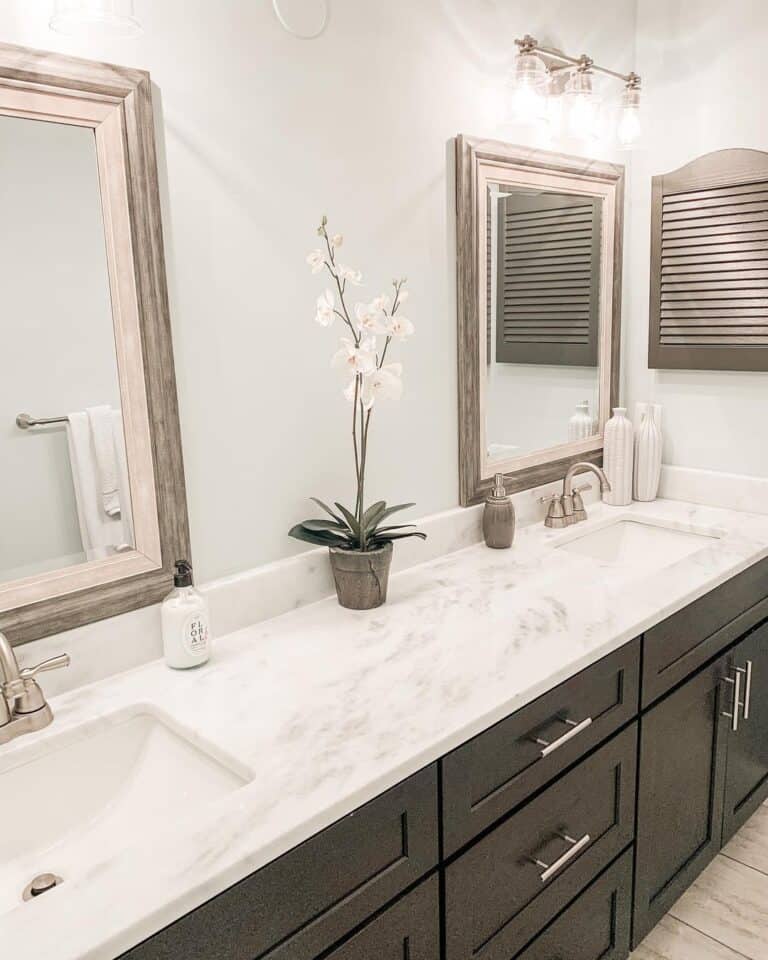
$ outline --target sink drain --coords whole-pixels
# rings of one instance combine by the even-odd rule
[[[27,886],[23,892],[23,900],[28,901],[45,893],[62,883],[63,879],[59,876],[52,873],[44,873],[35,877]]]

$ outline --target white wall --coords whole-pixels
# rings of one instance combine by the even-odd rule
[[[666,441],[665,460],[670,464],[763,476],[768,475],[768,446],[765,429],[765,412],[768,399],[768,373],[649,371],[647,363],[650,189],[652,175],[672,171],[699,155],[721,148],[742,147],[768,150],[768,117],[763,102],[768,11],[765,0],[696,0],[638,0],[638,70],[643,76],[647,147],[633,158],[632,185],[629,195],[630,222],[627,252],[631,270],[625,306],[624,365],[629,401],[652,399],[664,405]]]
[[[416,501],[421,515],[452,506],[458,499],[453,137],[460,132],[533,142],[528,131],[504,129],[499,122],[505,71],[514,53],[513,39],[527,32],[621,70],[633,65],[635,0],[551,0],[535,5],[519,0],[332,0],[330,26],[321,40],[297,41],[279,28],[268,0],[135,0],[147,31],[139,41],[73,40],[47,32],[48,0],[15,0],[0,5],[1,39],[148,68],[160,91],[161,161],[168,268],[194,556],[202,580],[244,569],[301,549],[285,532],[310,509],[307,496],[349,500],[352,487],[348,410],[329,362],[336,337],[312,322],[319,285],[303,263],[322,213],[347,237],[343,257],[365,272],[370,296],[398,275],[408,275],[416,336],[404,348],[406,391],[401,405],[379,410],[373,424],[369,496]],[[587,151],[604,159],[618,159],[606,146]],[[557,147],[577,152],[577,145],[564,142]]]
[[[86,128],[4,116],[0,118],[0,338],[0,581],[84,560],[75,502],[65,426],[61,425],[21,431],[14,423],[22,411],[37,417],[60,416],[98,404],[120,405],[94,134]]]

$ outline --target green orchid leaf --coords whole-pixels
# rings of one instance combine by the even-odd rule
[[[336,501],[335,505],[341,513],[349,528],[356,537],[360,538],[360,527],[355,517],[348,509]]]
[[[409,531],[407,532],[398,532],[388,533],[381,537],[375,536],[369,541],[369,546],[380,546],[388,542],[411,537],[417,537],[423,540],[427,540],[427,535],[420,531]]]
[[[319,519],[310,519],[302,522],[302,526],[306,529],[317,532],[324,531],[334,531],[346,536],[349,532],[347,525],[341,521],[337,522]]]
[[[321,546],[348,546],[350,542],[348,538],[325,531],[313,531],[305,528],[303,524],[297,524],[289,532],[289,536],[299,540]]]
[[[315,497],[311,497],[310,499],[323,509],[327,513],[338,523],[343,525],[344,523],[342,517],[337,514],[327,506],[324,502],[319,499]]]
[[[415,527],[415,524],[400,524],[396,525],[389,525],[382,527],[377,527],[372,535],[378,537],[385,533],[392,531]]]
[[[383,512],[379,518],[379,522],[380,522],[397,512],[413,507],[416,503],[406,503],[389,507]]]

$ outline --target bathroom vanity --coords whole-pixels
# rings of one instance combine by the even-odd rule
[[[568,960],[621,960],[646,934],[768,794],[768,707],[759,685],[768,674],[768,560],[762,560],[569,679],[124,955],[126,960],[209,957],[245,960],[261,957],[307,960],[326,955],[343,960],[371,958],[537,960],[568,956]]]
[[[625,958],[768,793],[768,713],[760,693],[768,668],[768,517],[670,501],[620,508],[590,504],[588,521],[560,532],[539,523],[521,528],[513,552],[470,547],[397,575],[387,608],[350,615],[329,599],[223,637],[211,664],[180,676],[155,663],[54,699],[55,724],[7,746],[0,760],[0,781],[15,771],[32,790],[35,764],[69,756],[78,769],[91,769],[92,804],[110,801],[111,831],[96,848],[88,809],[67,836],[71,850],[48,843],[33,865],[62,875],[64,882],[32,903],[10,903],[5,878],[0,891],[4,935],[20,958],[159,960],[310,960],[522,958],[526,960]],[[117,756],[114,792],[102,784],[101,755]],[[8,872],[15,891],[33,861],[10,858]],[[134,809],[119,786],[120,775],[130,780],[134,796],[155,798]],[[62,817],[78,806],[63,789],[56,806]],[[138,743],[146,743],[156,766],[145,771]]]

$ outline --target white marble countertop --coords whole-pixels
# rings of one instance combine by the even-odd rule
[[[0,918],[2,948],[16,960],[109,960],[637,635],[768,554],[768,517],[664,500],[624,508],[590,505],[590,520],[565,531],[548,531],[540,524],[520,530],[512,551],[492,551],[476,545],[394,576],[387,606],[371,612],[345,612],[333,600],[323,601],[219,639],[211,663],[194,671],[173,672],[158,661],[54,699],[55,722],[46,730],[0,748],[0,769],[23,751],[35,754],[133,712],[156,711],[212,752],[232,757],[251,782],[200,810],[193,820],[165,823],[119,855],[90,866],[38,900],[20,905]],[[560,543],[625,516],[717,536],[694,555],[639,578],[556,547]]]

